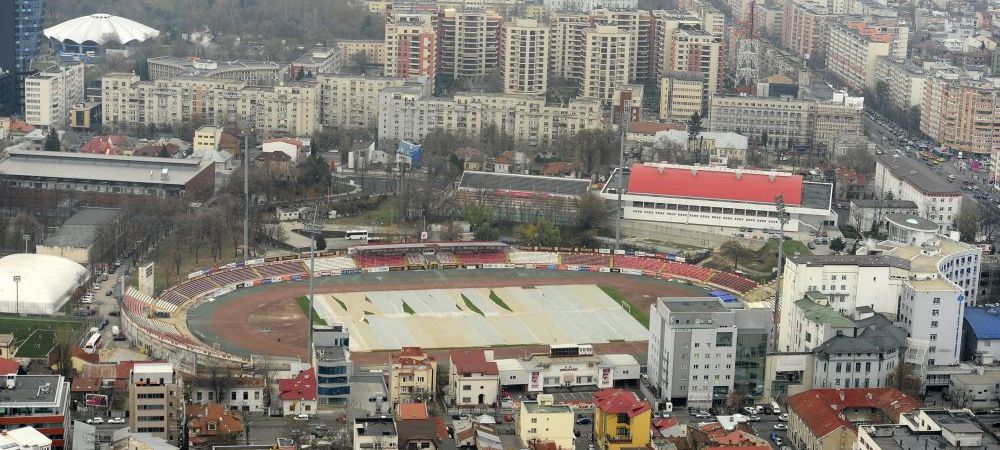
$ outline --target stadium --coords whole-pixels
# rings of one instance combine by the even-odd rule
[[[593,344],[599,351],[636,353],[646,349],[649,306],[660,296],[717,296],[725,300],[763,300],[767,296],[755,282],[734,274],[689,264],[680,255],[581,249],[520,249],[496,242],[440,242],[432,243],[360,245],[343,252],[318,252],[312,270],[308,253],[233,263],[197,271],[156,298],[129,288],[121,303],[123,330],[134,345],[151,356],[170,360],[191,374],[204,367],[245,366],[263,358],[307,360],[307,307],[299,303],[308,292],[308,277],[315,277],[315,323],[339,323],[350,331],[351,360],[364,361],[366,356],[410,345],[439,351],[448,347],[489,347],[513,354],[557,344]]]

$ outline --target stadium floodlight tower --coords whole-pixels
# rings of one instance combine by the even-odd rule
[[[783,247],[784,239],[784,226],[788,221],[783,195],[780,194],[776,196],[774,201],[778,217],[779,225],[779,232],[778,253],[777,273],[775,291],[775,297],[773,309],[773,317],[771,345],[771,351],[777,350],[778,329],[778,325],[780,317],[781,287],[784,255]]]
[[[629,124],[632,114],[632,99],[624,100],[622,112],[620,119],[621,136],[620,141],[620,149],[618,171],[616,192],[617,196],[615,234],[615,243],[614,250],[619,250],[621,246],[621,217],[623,213],[622,197],[624,170],[625,163],[624,156],[625,145]]]
[[[313,345],[314,333],[313,329],[314,325],[314,294],[315,256],[317,251],[316,244],[317,236],[322,236],[322,226],[317,224],[317,219],[320,214],[319,202],[318,198],[313,209],[313,216],[311,222],[305,226],[309,231],[311,244],[310,245],[310,261],[308,285],[309,298],[308,323],[308,333],[307,348],[308,362],[311,366],[314,362]]]

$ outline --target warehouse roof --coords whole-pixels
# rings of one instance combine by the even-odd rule
[[[51,179],[102,181],[141,184],[183,186],[212,163],[206,161],[182,159],[83,154],[75,153],[16,150],[8,152],[9,157],[0,162],[0,173],[15,177],[33,177]]]

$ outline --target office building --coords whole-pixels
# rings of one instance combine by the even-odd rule
[[[603,389],[593,394],[594,412],[593,436],[599,450],[619,450],[649,447],[652,411],[650,402],[641,399],[632,391],[620,389]]]
[[[767,131],[770,145],[780,148],[828,148],[837,137],[862,135],[863,98],[849,97],[842,93],[834,93],[831,99],[756,97],[720,95],[712,96],[709,101],[709,119],[707,128],[711,131],[730,131],[746,135],[758,143],[763,133]]]
[[[0,109],[4,109],[4,105],[14,105],[13,109],[7,106],[8,112],[22,112],[24,95],[24,79],[34,72],[32,62],[41,49],[45,0],[3,0],[0,4],[0,84],[0,103]]]
[[[347,401],[350,394],[350,385],[349,380],[352,373],[352,364],[350,358],[348,329],[339,324],[331,326],[314,326],[314,334],[315,362],[317,377],[317,395],[319,404],[341,404]]]
[[[826,58],[826,67],[837,79],[854,92],[861,92],[868,86],[875,84],[875,72],[874,68],[877,58],[889,56],[893,42],[893,37],[888,33],[881,31],[879,27],[871,26],[862,22],[847,22],[843,23],[834,23],[829,26],[829,39]]]
[[[15,31],[14,8],[15,2],[11,0],[0,1],[0,117],[6,117],[13,116],[19,108],[20,103],[23,99],[19,95],[17,77],[15,70]]]
[[[683,72],[671,71],[664,74],[660,81],[660,91],[659,118],[668,122],[688,122],[695,113],[703,114],[706,101],[705,90],[705,75],[700,72]]]
[[[583,43],[583,67],[580,82],[580,96],[595,99],[605,102],[610,102],[614,92],[618,88],[628,83],[630,75],[631,36],[614,26],[599,25],[584,30],[582,35]]]
[[[539,394],[536,401],[525,401],[521,402],[519,414],[517,415],[516,432],[521,442],[525,444],[526,449],[531,442],[553,442],[558,449],[569,449],[574,448],[575,437],[574,432],[575,414],[570,406],[562,404],[555,404],[551,394]]]
[[[852,450],[857,440],[857,422],[869,424],[887,424],[896,423],[902,414],[910,412],[919,407],[919,402],[895,389],[886,388],[850,389],[814,389],[787,398],[788,414],[788,439],[791,445],[801,448],[832,450]]]
[[[390,401],[393,406],[403,403],[425,401],[434,397],[437,387],[437,368],[438,364],[436,360],[418,347],[403,347],[399,353],[392,353],[391,358],[389,379]]]
[[[770,310],[762,308],[746,308],[739,302],[726,303],[716,298],[660,298],[652,305],[650,313],[650,335],[648,357],[648,380],[658,401],[700,407],[710,407],[724,405],[732,392],[738,388],[741,392],[763,390],[763,378],[750,377],[745,381],[754,387],[749,389],[747,384],[735,386],[737,355],[741,350],[746,355],[755,355],[754,365],[764,366],[764,353],[760,348],[762,337],[770,333]],[[741,343],[739,335],[745,331],[752,333],[759,339],[748,339]],[[749,366],[750,361],[744,359],[744,369]]]
[[[32,125],[52,129],[60,129],[65,127],[69,118],[70,109],[76,105],[84,102],[84,63],[72,63],[63,65],[55,65],[27,77],[24,82],[25,100],[25,121]]]
[[[178,57],[165,56],[148,58],[147,63],[151,81],[181,77],[234,80],[241,81],[249,85],[264,86],[273,86],[279,84],[282,78],[282,67],[277,63],[266,61],[241,60],[220,62],[194,57],[182,58]]]
[[[1000,148],[1000,78],[984,78],[979,80],[948,75],[928,77],[925,83],[925,89],[921,108],[920,131],[943,146],[959,151],[983,154],[995,154]]]
[[[900,327],[893,325],[884,315],[874,314],[853,322],[851,327],[843,334],[834,335],[812,350],[814,363],[812,385],[816,388],[830,387],[839,388],[854,388],[885,387],[889,386],[891,377],[902,360],[906,349],[907,331]]]
[[[961,211],[963,198],[961,191],[935,174],[925,165],[914,159],[889,155],[877,155],[873,186],[880,198],[884,198],[891,193],[892,197],[897,200],[908,200],[916,203],[917,215],[935,222],[942,232],[952,230],[955,216]]]
[[[69,127],[74,130],[81,131],[93,131],[97,125],[101,123],[102,106],[100,102],[92,101],[87,101],[71,105],[69,112]]]
[[[540,95],[546,93],[548,74],[549,52],[550,47],[548,27],[539,24],[538,20],[530,19],[514,19],[503,24],[501,31],[500,72],[503,79],[504,93],[509,94],[519,94]]]
[[[25,427],[35,427],[42,435],[51,440],[51,449],[61,450],[67,447],[65,435],[69,432],[71,416],[70,389],[70,382],[59,375],[7,375],[3,381],[4,385],[0,392],[0,407],[9,412],[0,418],[0,430],[7,432]]]
[[[592,346],[587,344],[550,345],[548,353],[534,353],[521,358],[495,360],[498,368],[501,388],[520,389],[530,392],[543,392],[548,389],[555,389],[569,387],[586,387],[609,388],[619,384],[635,384],[639,377],[639,364],[635,357],[625,354],[613,354],[595,355]]]
[[[419,75],[426,75],[434,84],[439,64],[438,58],[439,54],[437,34],[437,16],[434,11],[404,12],[392,10],[386,14],[385,37],[385,60],[384,73],[386,77],[406,78]]]
[[[481,408],[493,406],[497,403],[500,393],[500,385],[498,365],[494,359],[492,350],[451,350],[449,357],[449,385],[454,404],[458,407],[472,407]]]
[[[137,363],[132,368],[128,385],[129,429],[137,433],[146,433],[168,440],[176,439],[180,430],[182,408],[183,382],[171,363]]]
[[[31,426],[9,430],[4,430],[0,435],[0,447],[9,450],[51,450],[53,447],[53,440],[43,434]]]
[[[910,200],[880,199],[852,199],[850,203],[848,224],[858,230],[864,232],[868,232],[874,229],[884,229],[885,225],[885,219],[888,214],[895,214],[918,215],[919,213],[916,203]]]
[[[497,69],[500,29],[503,23],[504,18],[491,10],[459,9],[449,8],[442,11],[439,17],[439,35],[438,42],[439,50],[437,75],[454,79],[461,79],[487,75]]]
[[[1000,450],[1000,442],[993,431],[985,427],[982,420],[967,409],[950,410],[938,409],[920,409],[901,414],[898,424],[886,424],[882,425],[870,423],[860,424],[857,429],[857,440],[854,448],[860,450],[886,450],[935,448],[945,450],[956,450],[972,447],[985,450]]]

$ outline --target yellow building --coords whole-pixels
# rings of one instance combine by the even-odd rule
[[[208,126],[201,126],[195,132],[193,138],[193,144],[192,148],[193,152],[215,151],[219,150],[219,144],[220,144],[223,131],[222,127]]]
[[[503,77],[504,93],[509,94],[544,94],[546,90],[548,77],[547,66],[549,55],[549,28],[535,20],[515,18],[512,22],[505,23],[502,28],[502,32],[500,56],[500,70]]]
[[[651,406],[648,401],[640,400],[634,392],[621,389],[604,389],[594,394],[595,415],[594,420],[594,436],[599,450],[621,450],[635,448],[644,448],[650,446]]]
[[[418,347],[403,347],[400,353],[391,354],[390,381],[390,398],[393,405],[424,401],[434,397],[437,385],[436,378],[438,364],[436,360]]]
[[[551,394],[540,394],[536,402],[526,401],[521,403],[517,424],[517,435],[527,449],[529,443],[536,441],[551,441],[560,449],[574,449],[574,412],[568,405],[555,405]]]
[[[660,80],[660,96],[659,119],[671,122],[686,122],[696,113],[702,114],[704,101],[704,83],[705,77],[702,73],[694,72],[673,71],[665,74]]]

